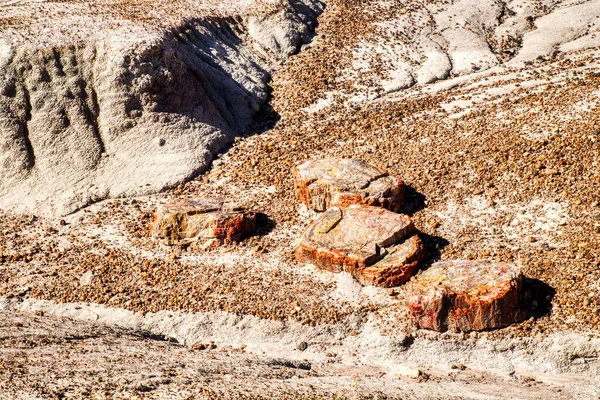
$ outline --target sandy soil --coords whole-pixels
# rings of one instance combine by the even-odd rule
[[[331,353],[324,362],[266,356],[247,351],[244,345],[218,345],[209,342],[185,347],[146,332],[132,331],[49,316],[40,311],[34,313],[3,312],[0,327],[0,343],[2,347],[0,362],[0,399],[104,398],[123,399],[336,399],[344,398],[361,399],[482,399],[516,398],[521,399],[554,399],[587,398],[595,393],[575,376],[565,376],[560,380],[518,372],[478,371],[459,363],[438,368],[421,369],[419,378],[415,379],[402,375],[411,368],[392,370],[374,366],[340,364]]]

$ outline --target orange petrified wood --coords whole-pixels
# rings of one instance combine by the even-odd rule
[[[398,211],[403,201],[403,184],[400,179],[389,176],[386,170],[359,160],[336,158],[325,159],[308,161],[294,169],[293,173],[297,198],[309,208],[318,211],[324,211],[333,206],[344,208],[354,204],[382,207],[392,211]]]
[[[394,213],[379,207],[365,207],[353,205],[344,209],[334,207],[328,210],[309,226],[302,236],[300,245],[296,248],[296,256],[300,261],[313,263],[319,268],[334,272],[346,271],[355,276],[361,283],[387,287],[396,286],[408,280],[425,257],[425,252],[411,218],[406,215]]]
[[[439,331],[451,330],[458,331],[468,331],[501,328],[526,319],[528,315],[524,292],[522,288],[523,276],[519,267],[505,263],[492,263],[484,261],[474,261],[457,260],[435,263],[412,282],[409,292],[408,307],[419,327]]]
[[[162,206],[156,211],[152,231],[153,237],[162,241],[167,244],[181,244],[198,243],[201,248],[215,247],[227,242],[238,241],[253,232],[255,228],[256,217],[254,213],[245,211],[243,208],[214,199],[190,199],[172,203]]]

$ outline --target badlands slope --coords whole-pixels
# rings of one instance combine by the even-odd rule
[[[214,154],[246,129],[253,115],[267,98],[267,83],[272,67],[308,40],[322,6],[318,1],[256,4],[242,1],[220,2],[167,2],[157,7],[145,2],[66,2],[10,1],[0,3],[0,87],[1,99],[0,144],[2,151],[0,162],[0,204],[17,211],[28,210],[47,215],[64,215],[97,200],[156,192],[194,177],[207,168]]]
[[[33,101],[28,115],[23,88],[34,82],[41,98],[69,86],[63,76],[39,83],[38,69],[14,68],[15,96],[2,95],[6,150],[0,195],[0,291],[2,312],[0,398],[98,397],[103,398],[284,398],[596,399],[600,394],[600,197],[599,41],[600,1],[412,1],[400,2],[328,0],[312,41],[280,64],[307,36],[300,23],[290,51],[270,50],[259,38],[307,9],[279,2],[248,11],[244,2],[226,12],[213,5],[201,10],[164,6],[159,18],[142,3],[99,3],[97,38],[104,59],[118,62],[122,71],[102,63],[92,81],[125,73],[131,81],[94,86],[98,104],[113,104],[98,116],[107,154],[90,167],[79,167],[91,153],[73,145],[85,129],[47,128],[56,118],[35,117]],[[301,233],[314,216],[294,198],[290,169],[312,157],[353,156],[385,167],[408,184],[405,211],[413,217],[432,261],[459,258],[507,261],[520,265],[529,281],[531,318],[523,323],[496,331],[461,334],[416,330],[403,311],[408,284],[391,291],[357,284],[347,273],[332,274],[295,261],[292,252]],[[172,199],[206,195],[239,201],[262,214],[258,236],[202,254],[153,242],[148,231],[154,209]],[[0,10],[11,16],[1,34],[12,60],[38,60],[35,48],[46,49],[64,41],[85,42],[90,35],[22,34],[50,23],[42,15],[78,7],[90,11],[85,2],[5,2]],[[203,61],[218,66],[218,81],[247,89],[243,97],[228,92],[228,85],[194,91],[194,81],[160,79],[156,88],[139,77],[173,70],[161,69],[165,44],[146,32],[170,32],[180,18],[197,13],[185,34],[203,38],[189,45],[176,40],[181,76],[213,70],[191,62],[200,47]],[[237,116],[204,119],[188,110],[187,98],[170,104],[169,96],[189,96],[196,102],[254,98],[263,107],[232,107]],[[208,15],[241,15],[239,38],[212,54],[196,43],[226,43]],[[118,125],[110,115],[127,111],[126,96],[143,99],[141,113],[126,116],[135,126]],[[122,41],[105,39],[115,33],[153,44],[148,51],[123,50]],[[99,202],[73,213],[60,216],[101,198],[153,192],[173,186],[162,193]],[[45,140],[23,145],[22,121]],[[279,16],[259,29],[250,21],[256,12]],[[265,74],[253,80],[256,71],[273,71],[268,105]],[[93,98],[82,88],[73,100],[80,108]],[[121,63],[125,54],[141,62],[134,69]],[[17,22],[33,15],[39,16],[37,24]],[[214,120],[241,124],[230,130]],[[26,160],[31,146],[36,163]],[[211,155],[233,142],[211,162]],[[59,112],[55,101],[44,109]]]

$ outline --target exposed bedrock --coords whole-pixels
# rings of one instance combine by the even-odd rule
[[[124,36],[121,31],[59,46],[33,46],[0,38],[0,208],[28,211],[49,215],[62,215],[104,198],[138,195],[159,191],[192,178],[207,168],[214,154],[247,128],[254,114],[267,97],[266,85],[273,67],[309,40],[323,6],[319,0],[291,0],[277,9],[260,14],[190,20],[173,30],[141,35]]]

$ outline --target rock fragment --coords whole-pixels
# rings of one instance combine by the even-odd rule
[[[238,241],[255,231],[256,217],[255,213],[245,211],[242,207],[232,204],[213,199],[189,199],[161,206],[156,212],[152,230],[153,237],[169,245],[195,243],[201,248],[213,248],[229,242]]]
[[[528,313],[522,287],[523,275],[519,267],[511,264],[495,262],[455,260],[435,263],[412,283],[409,292],[408,307],[420,328],[444,331],[450,329],[456,331],[468,331],[500,328],[522,321],[528,317]]]
[[[81,275],[80,280],[80,285],[83,286],[87,286],[91,285],[93,281],[95,276],[93,272],[93,271],[90,270]]]
[[[414,235],[401,243],[385,249],[387,253],[384,258],[374,264],[363,269],[357,278],[361,283],[366,285],[370,284],[383,287],[392,287],[397,286],[405,282],[411,278],[417,267],[423,260],[425,253],[424,247],[418,235]]]
[[[344,208],[352,204],[358,204],[383,207],[392,211],[398,211],[403,201],[403,184],[400,179],[389,176],[385,169],[354,159],[330,158],[326,159],[308,161],[294,169],[293,173],[295,182],[296,195],[308,208],[317,211],[324,211],[333,206]]]
[[[416,379],[420,377],[423,373],[419,368],[415,368],[407,365],[394,365],[390,370],[390,372],[394,375],[396,375],[402,377],[408,377],[414,379]]]
[[[296,249],[296,256],[299,261],[313,263],[319,268],[334,272],[347,271],[364,284],[386,287],[396,286],[408,280],[425,256],[424,248],[418,236],[411,218],[406,215],[394,213],[379,207],[364,207],[353,205],[345,209],[334,207],[328,210],[309,226],[302,236],[300,244]]]

